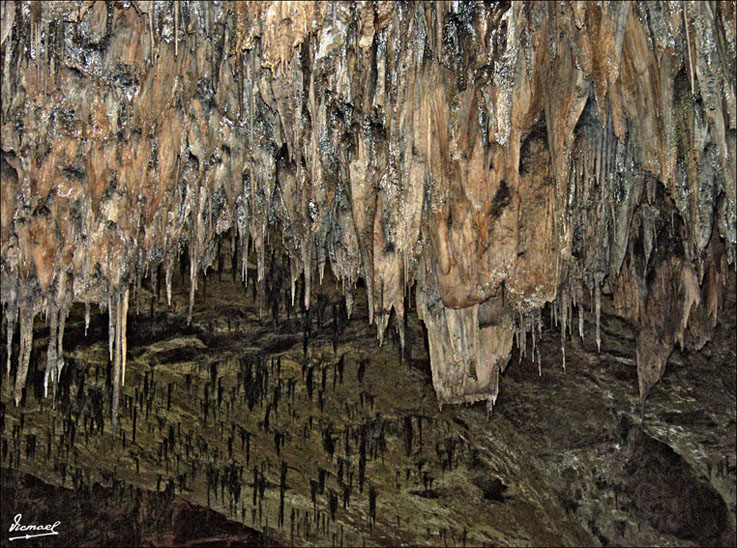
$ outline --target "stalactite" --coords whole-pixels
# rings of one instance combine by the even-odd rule
[[[69,296],[67,292],[66,278],[66,274],[63,270],[59,279],[59,291],[58,289],[60,307],[58,313],[58,329],[57,342],[56,361],[54,369],[54,377],[53,381],[54,393],[54,397],[56,397],[56,389],[65,364],[63,346],[66,324],[66,320],[69,313],[69,308],[71,304],[69,300]]]
[[[569,311],[568,306],[568,296],[567,292],[562,292],[560,299],[560,306],[562,314],[560,327],[561,333],[561,341],[562,363],[563,370],[565,373],[566,365],[566,331],[568,323],[568,315]]]
[[[90,308],[89,301],[85,301],[85,337],[87,336],[90,320]]]
[[[534,315],[531,321],[532,345],[532,359],[534,362],[537,346],[537,319]]]
[[[128,288],[126,287],[124,291],[115,295],[116,302],[115,307],[116,320],[115,321],[115,348],[113,376],[112,424],[113,432],[113,436],[117,434],[118,419],[120,400],[120,389],[124,385],[125,365],[127,351],[126,330],[128,302]]]
[[[179,56],[178,55],[179,30],[179,11],[180,7],[178,2],[175,2],[173,7],[174,9],[174,14],[175,24],[174,35],[175,57]]]
[[[26,306],[20,305],[20,348],[18,369],[16,373],[16,379],[14,397],[16,407],[20,403],[28,372],[30,362],[33,340],[33,322],[36,311],[30,311]]]
[[[18,318],[18,309],[17,302],[14,298],[7,306],[5,312],[7,322],[6,333],[6,350],[7,354],[6,369],[6,380],[10,379],[11,364],[12,356],[12,347],[15,330],[15,325]]]
[[[189,248],[190,251],[189,264],[190,269],[189,274],[190,287],[189,294],[189,302],[187,312],[187,325],[191,324],[194,303],[196,288],[197,290],[197,261],[195,249],[196,243],[193,243]]]
[[[583,307],[580,303],[577,307],[578,311],[578,332],[579,336],[583,341],[584,339],[584,324]]]
[[[116,316],[113,311],[112,293],[109,289],[108,292],[107,298],[108,304],[107,308],[108,310],[108,336],[109,358],[110,362],[112,362],[114,358],[114,349],[116,329]]]
[[[18,306],[45,312],[61,326],[68,310],[52,282],[69,275],[69,303],[86,302],[86,332],[89,303],[107,304],[110,362],[126,326],[117,324],[112,294],[132,282],[138,315],[142,279],[148,272],[156,295],[157,268],[164,263],[168,306],[172,306],[172,272],[177,260],[190,263],[187,321],[191,322],[200,268],[206,275],[219,240],[230,231],[234,261],[239,247],[243,282],[247,285],[250,246],[255,253],[258,287],[278,323],[281,275],[273,273],[285,253],[293,305],[298,277],[302,286],[300,306],[309,309],[327,264],[343,288],[345,316],[350,317],[358,281],[365,283],[369,319],[381,342],[393,308],[402,353],[405,345],[405,294],[414,285],[419,314],[427,327],[435,387],[442,401],[492,400],[497,396],[499,379],[515,339],[521,357],[527,357],[527,331],[533,328],[532,360],[539,349],[532,313],[550,303],[551,321],[560,327],[563,354],[575,304],[579,309],[579,337],[584,336],[583,302],[578,293],[584,279],[593,291],[597,349],[601,351],[601,282],[639,327],[648,322],[633,282],[644,283],[657,267],[657,222],[666,221],[674,237],[661,245],[684,248],[703,288],[703,257],[712,229],[732,264],[735,254],[734,83],[728,61],[734,57],[730,12],[694,2],[672,11],[665,26],[660,5],[571,5],[575,18],[552,17],[548,3],[478,4],[448,9],[440,3],[388,6],[364,28],[365,6],[318,8],[309,3],[290,5],[289,25],[267,18],[271,5],[233,8],[192,3],[166,9],[150,1],[104,5],[108,18],[100,30],[87,23],[75,26],[74,48],[65,48],[64,25],[80,16],[76,5],[54,5],[62,27],[53,32],[49,5],[38,3],[3,14],[3,145],[2,298],[8,319]],[[644,270],[629,278],[622,265],[632,257],[635,226],[646,226]],[[456,66],[454,47],[500,61],[490,81],[481,65]],[[101,69],[122,59],[135,78],[110,78]],[[450,398],[441,379],[454,377],[463,394]],[[598,48],[599,28],[614,28],[613,42]],[[463,78],[449,79],[436,67],[449,62]],[[566,54],[538,45],[551,35]],[[159,93],[163,74],[174,77],[172,90]],[[196,13],[203,33],[190,33],[190,13]],[[47,352],[47,363],[63,356],[59,343]],[[142,46],[121,52],[117,36]],[[69,261],[64,250],[74,242],[82,250]],[[339,324],[334,310],[333,347],[337,353]],[[455,29],[460,15],[468,29],[461,38]],[[70,80],[59,68],[66,65],[80,73]],[[10,357],[15,320],[7,322]],[[687,79],[686,89],[677,84],[681,66]],[[484,308],[492,309],[483,325],[477,320]],[[215,132],[199,121],[218,119]],[[66,151],[86,160],[82,170]],[[57,298],[54,311],[42,302]],[[120,17],[132,8],[137,18]],[[663,300],[683,298],[673,291]]]
[[[369,490],[369,515],[371,522],[372,526],[374,526],[376,522],[376,501],[377,495],[376,488],[372,485],[370,485]]]
[[[48,387],[50,382],[56,384],[56,372],[57,352],[58,348],[57,344],[59,311],[53,299],[49,301],[49,337],[45,372],[44,377],[44,398],[48,397]]]
[[[169,262],[166,269],[165,276],[165,280],[167,299],[167,303],[169,307],[171,307],[172,291],[172,278],[173,262]]]
[[[595,327],[597,350],[599,352],[601,352],[601,334],[600,327],[601,305],[601,286],[600,288],[601,280],[598,273],[594,281],[595,288]]]
[[[15,10],[8,9],[7,17],[8,21],[7,37],[5,39],[5,49],[3,73],[2,88],[4,94],[10,92],[10,79],[11,75],[10,66],[12,54],[12,47],[14,35],[13,33],[15,16]]]

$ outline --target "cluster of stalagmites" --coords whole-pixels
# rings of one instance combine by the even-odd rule
[[[229,237],[246,280],[248,255],[255,257],[260,282],[272,251],[285,257],[288,282],[304,277],[304,305],[310,307],[310,288],[322,280],[326,263],[343,286],[349,311],[358,280],[365,282],[371,318],[381,339],[392,314],[404,317],[408,289],[414,285],[418,312],[427,329],[435,389],[440,403],[496,399],[499,379],[515,340],[522,351],[538,334],[541,307],[550,302],[560,325],[562,350],[573,327],[584,337],[583,302],[599,316],[601,291],[611,293],[618,313],[638,326],[637,361],[642,399],[657,381],[676,342],[698,349],[708,338],[717,319],[727,264],[734,264],[736,236],[735,165],[735,2],[366,3],[140,1],[47,3],[11,1],[2,3],[2,293],[9,359],[16,324],[21,331],[14,399],[20,401],[29,366],[34,317],[44,313],[50,326],[45,385],[52,388],[62,369],[64,322],[74,301],[108,308],[116,393],[124,380],[129,286],[136,295],[146,277],[155,288],[162,276],[170,299],[172,270],[184,252],[191,270],[190,318],[198,273],[212,265],[219,238]],[[403,321],[395,322],[404,343]]]

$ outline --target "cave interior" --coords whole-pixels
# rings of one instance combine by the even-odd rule
[[[737,513],[737,211],[736,2],[257,2],[192,0],[45,2],[3,0],[1,17],[0,354],[0,546],[31,530],[20,526],[58,523],[52,533],[23,540],[29,546],[555,545],[734,545]]]

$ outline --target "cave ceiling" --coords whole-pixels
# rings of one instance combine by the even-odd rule
[[[342,289],[349,315],[356,292],[364,292],[380,344],[388,326],[404,341],[404,318],[411,298],[427,332],[433,384],[439,404],[496,400],[512,347],[539,333],[542,307],[549,306],[559,325],[564,369],[567,333],[600,339],[599,317],[602,293],[612,297],[618,315],[636,327],[636,365],[642,402],[661,377],[675,345],[698,350],[709,340],[719,317],[724,284],[735,263],[737,232],[735,157],[735,45],[735,2],[413,2],[9,2],[3,2],[0,38],[2,73],[1,297],[7,336],[7,375],[14,359],[16,406],[21,399],[29,368],[34,318],[43,314],[50,327],[44,388],[51,393],[64,366],[63,342],[66,317],[75,302],[108,309],[109,357],[114,364],[115,410],[126,368],[128,311],[143,280],[171,295],[172,272],[185,256],[190,280],[190,318],[199,275],[213,266],[220,241],[227,240],[246,282],[249,260],[256,265],[256,282],[263,280],[269,261],[281,261],[292,293],[307,309],[328,268]],[[584,322],[583,307],[593,309],[595,321]],[[12,353],[12,339],[20,332],[20,349]]]

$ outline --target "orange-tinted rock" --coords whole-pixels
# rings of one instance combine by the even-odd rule
[[[733,3],[608,4],[523,2],[482,5],[458,3],[187,2],[181,3],[60,3],[4,6],[0,42],[3,66],[1,227],[3,302],[15,309],[21,283],[29,311],[53,296],[62,274],[70,276],[70,300],[103,303],[163,264],[168,282],[181,249],[188,249],[193,300],[198,274],[215,260],[216,239],[224,235],[239,243],[244,269],[252,246],[260,281],[274,240],[284,243],[292,281],[304,276],[306,305],[327,264],[349,293],[361,277],[367,286],[370,314],[381,340],[392,310],[402,319],[406,290],[416,281],[419,307],[428,327],[436,385],[442,401],[492,399],[515,332],[524,333],[541,308],[552,301],[563,323],[562,345],[574,309],[605,280],[619,311],[647,333],[661,328],[653,318],[673,302],[683,319],[667,338],[680,341],[692,320],[691,336],[699,345],[709,338],[723,282],[713,251],[733,265],[737,240],[735,153],[735,11]],[[644,394],[662,372],[672,342],[659,346],[644,334],[638,352]],[[502,297],[501,319],[481,327],[477,309],[498,310],[487,302]]]

